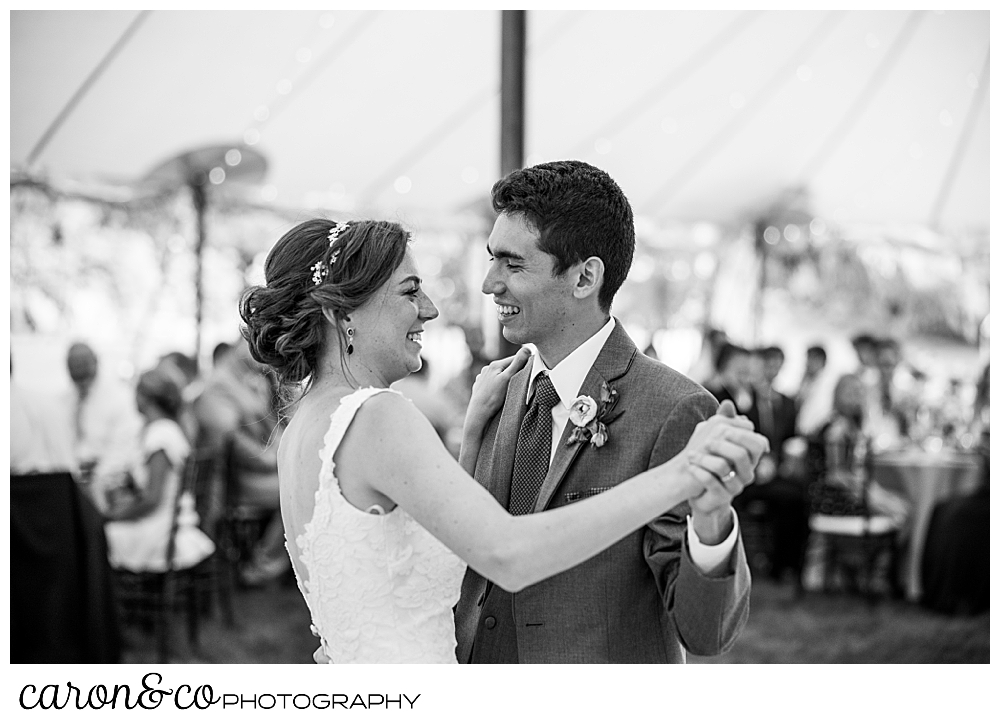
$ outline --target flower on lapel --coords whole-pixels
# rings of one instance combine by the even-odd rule
[[[599,402],[586,395],[579,396],[570,407],[570,422],[575,426],[566,443],[571,445],[581,441],[586,441],[596,448],[603,446],[608,441],[608,432],[603,420],[617,400],[618,392],[603,382],[602,383]]]
[[[569,419],[575,426],[580,427],[585,426],[593,420],[597,412],[597,404],[591,396],[581,395],[571,404]]]

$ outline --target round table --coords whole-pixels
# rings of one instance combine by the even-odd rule
[[[922,591],[920,569],[929,523],[934,507],[938,501],[974,491],[980,479],[980,458],[975,453],[951,450],[931,452],[916,448],[899,451],[883,452],[875,456],[873,474],[876,481],[887,489],[901,493],[912,503],[912,510],[908,524],[909,542],[903,558],[903,582],[908,600],[919,601]]]

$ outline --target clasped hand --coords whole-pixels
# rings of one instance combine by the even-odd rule
[[[754,478],[754,470],[762,455],[770,450],[767,438],[755,432],[752,424],[745,416],[738,416],[731,401],[723,401],[716,415],[698,424],[687,445],[681,454],[691,477],[692,493],[688,498],[695,526],[704,542],[708,544],[718,543],[717,537],[725,537],[731,527],[729,512],[731,502]],[[718,535],[703,535],[702,531],[714,529],[719,531]]]

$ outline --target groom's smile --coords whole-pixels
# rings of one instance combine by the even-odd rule
[[[555,275],[555,257],[539,248],[539,232],[521,215],[500,214],[488,239],[487,250],[491,257],[490,267],[482,286],[483,293],[492,296],[505,338],[513,344],[533,343],[544,347],[558,341],[572,325],[569,321],[573,301],[572,284],[567,275]]]

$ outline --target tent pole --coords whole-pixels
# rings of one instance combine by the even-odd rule
[[[524,113],[526,14],[525,10],[503,10],[501,17],[501,114],[500,167],[501,177],[524,166]],[[518,348],[503,337],[502,326],[496,323],[497,357],[505,357],[514,354]],[[486,335],[487,341],[493,335]]]
[[[194,178],[189,181],[189,185],[196,214],[196,224],[197,234],[195,250],[195,290],[196,294],[195,305],[196,336],[194,358],[200,368],[202,346],[204,293],[203,269],[204,247],[206,238],[205,227],[206,193],[204,179]]]

